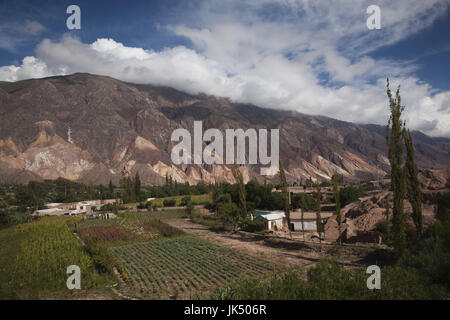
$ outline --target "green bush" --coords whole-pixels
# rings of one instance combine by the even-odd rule
[[[341,207],[343,207],[350,203],[355,201],[359,198],[363,196],[363,192],[360,188],[352,186],[342,188],[339,193],[340,199]]]
[[[137,209],[147,209],[147,204],[142,202],[137,205]]]
[[[242,231],[243,230],[249,232],[260,232],[265,230],[266,228],[266,224],[262,221],[256,221],[248,219],[245,219],[241,226]]]
[[[165,199],[163,202],[163,206],[166,207],[172,207],[176,205],[176,200],[174,199]]]
[[[335,300],[378,299],[442,299],[446,294],[445,287],[430,282],[428,278],[424,278],[417,270],[399,265],[386,267],[381,270],[381,289],[368,290],[366,281],[369,275],[365,273],[365,269],[359,269],[352,272],[335,262],[328,260],[321,260],[316,266],[308,271],[306,280],[302,279],[299,272],[294,269],[280,274],[275,274],[270,278],[265,280],[245,279],[239,281],[233,285],[216,290],[211,299],[236,300]]]
[[[186,206],[189,204],[187,203],[192,203],[192,198],[190,196],[186,196],[182,198],[180,204],[182,206]]]
[[[437,206],[436,217],[438,220],[444,223],[450,223],[450,192],[448,192],[439,197],[439,198],[437,202]]]

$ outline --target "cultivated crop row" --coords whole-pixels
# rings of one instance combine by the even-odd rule
[[[151,242],[111,248],[111,252],[121,265],[132,286],[144,296],[155,298],[182,297],[192,297],[197,294],[204,293],[214,288],[234,281],[242,277],[262,277],[274,270],[273,265],[267,262],[228,248],[220,247],[195,237],[183,236]]]

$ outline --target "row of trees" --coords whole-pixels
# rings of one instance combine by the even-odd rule
[[[406,122],[402,121],[401,116],[405,107],[401,105],[400,86],[397,89],[394,97],[389,86],[389,79],[387,79],[387,95],[389,100],[390,116],[386,130],[386,140],[388,147],[388,156],[391,168],[391,186],[393,193],[392,224],[393,242],[395,251],[398,257],[404,253],[406,246],[406,215],[404,211],[404,199],[408,199],[412,206],[413,211],[412,216],[416,229],[417,237],[421,238],[423,226],[423,221],[421,207],[422,202],[419,182],[418,177],[418,170],[415,161],[414,149],[411,135],[409,131],[406,127]],[[406,149],[406,161],[403,155],[404,149]]]

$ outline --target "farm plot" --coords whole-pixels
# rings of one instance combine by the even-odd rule
[[[10,258],[11,272],[9,282],[1,284],[15,292],[21,292],[28,295],[23,297],[28,298],[30,294],[36,296],[50,292],[62,291],[67,292],[66,281],[68,276],[66,272],[69,265],[78,265],[82,272],[82,288],[91,288],[103,283],[102,277],[97,271],[91,258],[69,230],[68,224],[77,221],[74,217],[45,217],[40,220],[25,224],[19,225],[11,229],[12,235],[22,240],[16,244],[15,257]]]
[[[133,243],[142,242],[146,242],[164,237],[180,236],[183,232],[161,221],[156,219],[151,215],[147,213],[122,213],[118,219],[102,220],[89,220],[82,222],[77,225],[76,230],[80,237],[86,242],[93,240],[104,246],[110,247],[115,246],[120,246]]]
[[[122,275],[132,288],[140,295],[147,298],[194,298],[199,295],[203,295],[220,286],[227,285],[240,278],[247,277],[260,278],[274,271],[274,265],[264,260],[249,256],[232,249],[217,246],[195,237],[189,236],[184,236],[162,240],[113,248],[109,249],[120,265]]]

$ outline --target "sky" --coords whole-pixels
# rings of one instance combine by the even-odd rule
[[[386,77],[390,78],[392,90],[399,85],[405,110],[404,117],[409,128],[421,131],[431,136],[450,136],[450,0],[372,0],[368,1],[330,0],[197,0],[109,1],[99,0],[77,1],[0,1],[0,81],[13,81],[82,72],[109,76],[128,82],[169,86],[193,94],[203,93],[227,97],[236,102],[249,103],[268,108],[290,110],[358,123],[386,124],[389,114],[386,92]],[[81,30],[68,30],[66,21],[70,15],[66,13],[67,6],[77,4],[81,11]],[[380,7],[381,28],[369,30],[366,23],[370,15],[366,10],[371,4]]]

